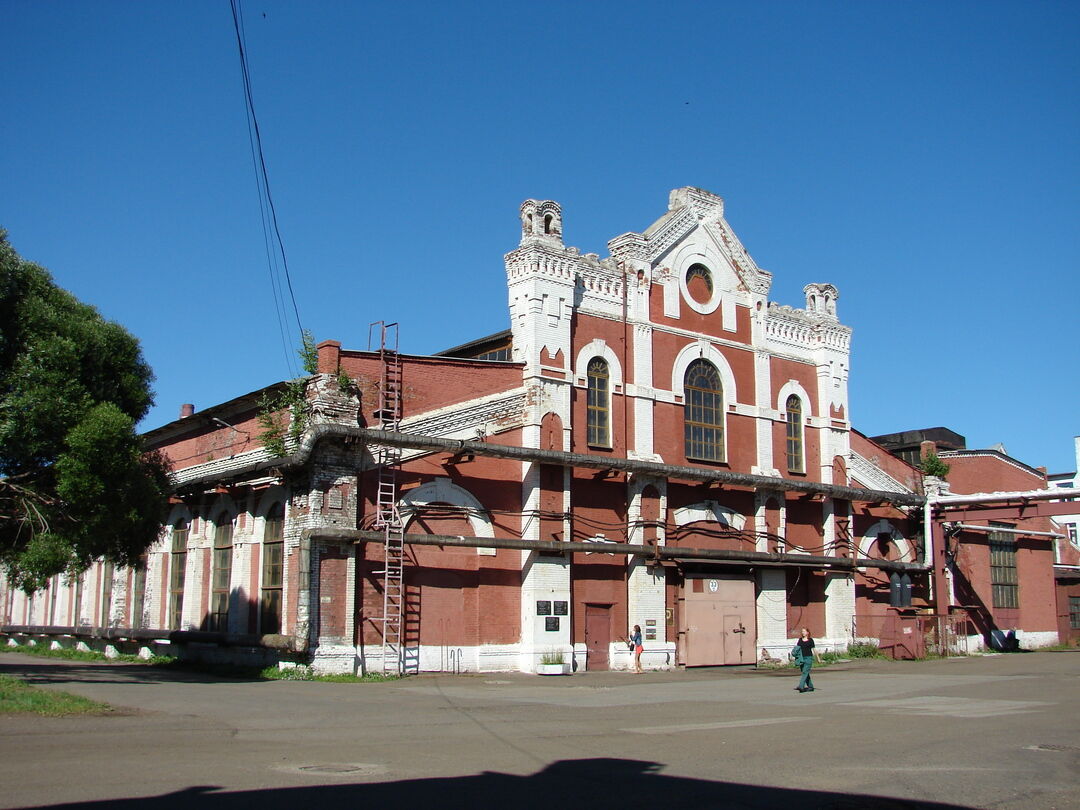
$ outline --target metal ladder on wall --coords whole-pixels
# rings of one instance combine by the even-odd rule
[[[384,583],[382,624],[383,630],[382,666],[385,675],[402,675],[404,668],[404,635],[405,589],[403,579],[404,547],[404,527],[397,503],[397,474],[400,466],[401,448],[379,445],[374,453],[378,476],[374,527],[384,532]],[[398,324],[379,321],[369,326],[369,350],[375,351],[376,329],[381,372],[378,406],[375,415],[380,430],[395,432],[399,431],[402,408],[402,371],[398,345]]]

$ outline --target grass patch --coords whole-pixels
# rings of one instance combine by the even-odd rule
[[[71,648],[58,648],[52,649],[39,645],[12,645],[0,647],[0,652],[11,652],[49,658],[89,662],[116,662],[158,665],[171,663],[174,659],[168,656],[152,656],[145,658],[130,654],[119,654],[114,657],[109,657],[100,652],[79,650]]]
[[[280,668],[276,665],[264,667],[222,664],[186,660],[170,656],[152,656],[144,659],[136,655],[122,654],[111,658],[98,651],[83,651],[67,648],[50,649],[40,645],[14,645],[0,647],[0,652],[13,652],[42,657],[88,662],[117,662],[141,664],[240,680],[285,680],[348,683],[365,683],[398,680],[400,676],[390,676],[379,673],[370,673],[363,675],[333,674],[317,674],[308,666]]]
[[[271,666],[260,671],[259,676],[265,679],[272,680],[314,681],[341,683],[380,682],[398,680],[400,676],[387,675],[380,673],[369,673],[361,675],[337,674],[316,674],[310,667],[302,666],[283,668]]]
[[[846,658],[866,658],[881,659],[886,657],[884,651],[879,648],[876,644],[865,642],[857,642],[849,645],[846,652]]]
[[[16,678],[0,674],[0,714],[35,714],[44,716],[97,715],[109,713],[112,709],[108,705],[67,693],[42,689],[30,685]]]

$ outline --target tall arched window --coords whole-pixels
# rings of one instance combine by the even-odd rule
[[[800,398],[794,395],[787,397],[786,406],[786,437],[787,467],[789,472],[801,473],[805,471],[804,456],[802,406]]]
[[[262,581],[260,605],[260,633],[265,634],[276,634],[281,632],[282,620],[283,555],[284,506],[280,501],[272,506],[266,516],[262,552]]]
[[[180,520],[173,526],[170,557],[168,629],[181,629],[188,536],[188,521]]]
[[[600,357],[590,360],[587,370],[588,392],[588,431],[587,442],[590,446],[611,447],[610,420],[610,378],[608,363]]]
[[[685,402],[685,453],[688,458],[722,462],[726,460],[723,421],[723,392],[719,374],[712,364],[704,360],[696,360],[689,365],[684,378]]]
[[[232,540],[233,531],[231,518],[228,513],[222,512],[215,522],[210,614],[208,625],[210,631],[227,632],[231,576],[231,569],[233,545]]]

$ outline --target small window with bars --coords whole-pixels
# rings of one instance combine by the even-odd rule
[[[1018,589],[1019,591],[1016,556],[1016,542],[1014,536],[1004,531],[991,531],[989,539],[992,600],[994,608],[1019,608]],[[997,528],[1013,528],[1010,526],[998,525]]]

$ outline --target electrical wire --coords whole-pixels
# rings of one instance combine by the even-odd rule
[[[288,367],[293,376],[299,375],[294,353],[289,350],[285,324],[288,320],[284,290],[288,289],[289,299],[301,342],[305,338],[277,215],[271,192],[260,129],[255,110],[247,53],[241,0],[230,0],[239,57],[244,94],[250,146],[257,187],[266,254],[274,301],[275,313]],[[276,263],[279,254],[281,265]],[[284,286],[280,280],[284,275]]]

